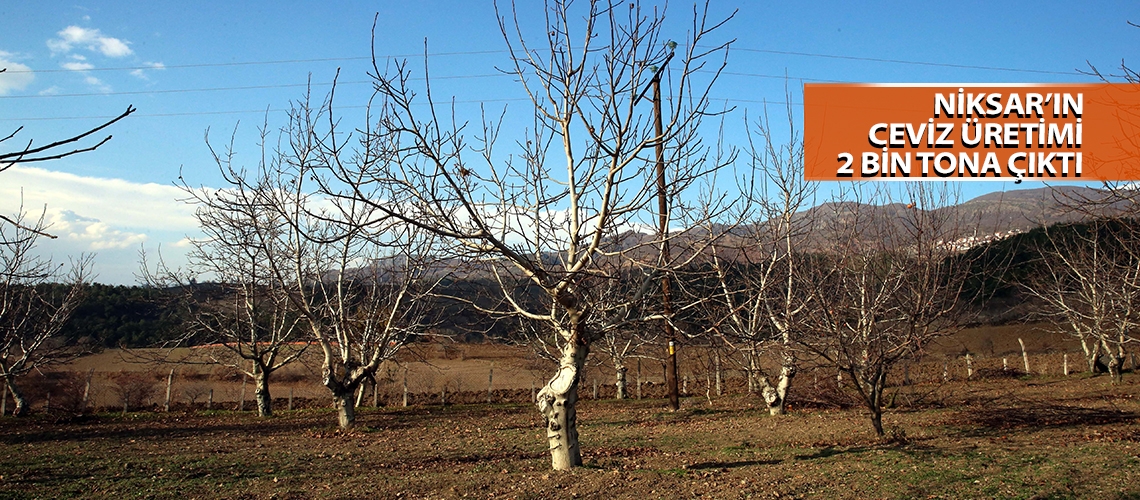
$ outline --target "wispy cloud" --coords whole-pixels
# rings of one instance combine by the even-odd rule
[[[100,92],[107,93],[112,91],[111,87],[98,78],[93,76],[87,75],[84,79],[85,83],[89,84],[99,90]]]
[[[59,38],[49,39],[46,44],[53,53],[69,53],[77,47],[100,53],[106,57],[119,58],[134,54],[129,46],[130,42],[116,38],[103,35],[100,30],[80,27],[72,25],[65,28],[57,33]]]
[[[165,65],[160,62],[144,62],[143,65],[153,70],[165,70]],[[141,79],[145,80],[149,80],[145,70],[141,68],[130,71],[130,74]]]
[[[69,61],[61,64],[62,68],[74,71],[84,71],[89,70],[94,68],[94,65],[84,62],[79,62]]]
[[[70,210],[50,210],[47,219],[51,230],[58,236],[68,239],[85,246],[90,251],[133,248],[142,244],[148,239],[146,234],[115,229],[96,218],[82,216]]]
[[[34,79],[34,74],[28,66],[14,61],[16,57],[14,54],[0,50],[0,69],[7,69],[0,74],[0,95],[6,95],[15,90],[24,90]]]

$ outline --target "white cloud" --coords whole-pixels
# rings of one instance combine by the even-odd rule
[[[94,65],[84,62],[65,62],[61,64],[62,68],[73,71],[84,71],[89,70],[94,68]]]
[[[115,58],[128,56],[134,52],[128,46],[130,42],[116,38],[105,36],[97,29],[84,28],[72,25],[65,28],[57,33],[60,38],[47,40],[47,46],[55,53],[68,53],[76,47],[81,47],[94,52],[99,52],[105,56]]]
[[[59,94],[63,89],[58,86],[52,86],[38,92],[38,95],[55,95]]]
[[[50,231],[59,237],[68,239],[85,246],[87,250],[94,251],[113,249],[123,249],[137,247],[148,239],[145,234],[114,229],[107,224],[95,218],[81,216],[70,210],[53,210],[49,208],[47,220]]]
[[[186,237],[170,245],[175,248],[189,248],[193,245],[194,241],[190,238]]]
[[[83,176],[17,165],[0,174],[0,213],[13,214],[21,209],[21,198],[25,211],[37,217],[46,205],[45,220],[53,225],[47,231],[59,238],[54,240],[41,239],[40,252],[44,255],[54,255],[57,261],[65,256],[97,251],[96,266],[99,281],[106,283],[129,284],[135,281],[134,274],[138,272],[138,249],[145,242],[150,252],[161,244],[163,256],[172,265],[183,265],[188,247],[180,242],[199,233],[193,207],[179,201],[185,194],[174,186]]]
[[[111,92],[112,88],[108,85],[98,78],[93,76],[88,75],[84,78],[84,82],[94,87],[99,91],[104,93]]]
[[[4,181],[0,183],[0,212],[11,213],[18,209],[22,191],[25,207],[45,206],[61,211],[68,210],[94,218],[118,228],[129,228],[178,231],[183,233],[195,231],[197,226],[193,207],[179,201],[186,194],[177,187],[152,183],[137,183],[120,179],[98,178],[17,165],[3,172]]]
[[[6,68],[6,71],[0,73],[0,95],[6,95],[15,90],[24,90],[34,79],[34,73],[28,66],[14,61],[15,55],[5,51],[0,50],[0,69]]]
[[[143,65],[151,69],[158,70],[165,70],[165,65],[160,62],[144,62]],[[131,70],[130,74],[141,79],[145,80],[149,80],[144,69],[142,68]]]

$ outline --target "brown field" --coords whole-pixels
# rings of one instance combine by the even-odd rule
[[[539,415],[529,401],[532,381],[538,386],[550,369],[522,348],[493,345],[421,345],[400,362],[377,391],[378,409],[366,394],[354,431],[338,431],[328,397],[309,367],[291,368],[273,385],[277,414],[268,420],[235,410],[241,382],[231,371],[196,365],[177,367],[171,413],[158,412],[170,368],[109,352],[77,361],[64,375],[44,375],[36,387],[36,413],[27,419],[0,418],[0,498],[118,498],[126,496],[169,498],[576,498],[1140,498],[1140,375],[1126,372],[1122,384],[1080,373],[1061,376],[1062,353],[1070,352],[1070,370],[1081,372],[1081,358],[1067,339],[1017,326],[969,331],[941,342],[905,370],[913,384],[903,385],[903,373],[896,373],[887,397],[886,439],[874,436],[866,416],[850,394],[836,388],[834,372],[807,367],[796,380],[789,416],[770,417],[757,397],[745,395],[741,375],[726,360],[726,395],[718,396],[706,383],[706,352],[689,348],[681,373],[689,378],[689,394],[678,413],[664,410],[658,361],[642,362],[643,400],[612,401],[612,373],[594,366],[581,386],[579,420],[585,467],[567,473],[551,473]],[[123,374],[140,375],[152,392],[142,410],[121,414]],[[66,407],[93,367],[92,400],[98,411],[79,415]],[[191,405],[195,384],[215,389],[214,410],[206,411],[201,393]],[[1022,374],[1018,335],[1031,349],[1031,375]],[[403,367],[407,367],[412,407],[401,407]],[[488,371],[494,362],[493,404],[486,404]],[[967,381],[963,353],[970,351],[975,375]],[[54,391],[53,407],[44,409],[44,394]],[[297,410],[284,410],[291,388]],[[599,382],[599,400],[592,397],[594,380]],[[447,404],[440,404],[442,388],[448,387]],[[1001,370],[1001,357],[1008,358],[1010,370]],[[245,410],[253,409],[250,385]],[[631,392],[638,376],[631,368]]]

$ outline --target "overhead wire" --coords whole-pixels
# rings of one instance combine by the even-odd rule
[[[946,63],[781,50],[740,47],[732,47],[735,51],[859,61],[965,69],[1043,74],[1088,76],[1076,71],[1059,71],[1024,68]],[[0,96],[0,99],[86,97],[214,92],[331,86],[332,82],[309,83],[298,83],[155,90]],[[174,69],[218,67],[371,60],[371,56],[230,62],[185,64],[164,66],[160,69]],[[849,81],[782,75],[728,71],[722,71],[721,75],[797,81],[845,83]],[[262,113],[267,109],[252,110],[200,111],[168,113],[140,113],[135,116],[143,117],[158,117]],[[108,116],[66,116],[62,117],[0,118],[0,121],[47,121],[85,119],[102,119]],[[456,80],[515,76],[511,73],[500,72],[488,74],[433,76],[432,80]],[[428,53],[427,57],[446,56],[498,54],[510,52],[505,50],[483,50]],[[84,71],[158,70],[152,66],[124,66],[122,67],[92,68]],[[523,101],[527,98],[493,99],[451,101],[458,104],[486,102],[502,102]],[[787,102],[728,98],[713,98],[718,101],[756,103],[783,104]],[[30,70],[9,70],[8,73],[27,72],[62,73],[75,71],[66,69]],[[377,58],[420,57],[424,54],[388,54]],[[373,83],[370,81],[343,81],[337,85],[356,85]],[[340,109],[357,109],[365,106],[345,106]]]

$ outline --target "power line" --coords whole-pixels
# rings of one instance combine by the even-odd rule
[[[178,112],[168,113],[134,113],[131,117],[165,117],[219,115],[263,113],[269,112],[274,113],[287,111],[287,108],[263,108],[261,109],[213,111]],[[102,120],[113,118],[115,115],[90,115],[86,116],[41,117],[23,118],[0,118],[0,122],[15,122],[85,120]],[[458,104],[475,104],[501,102],[531,101],[529,98],[499,98],[497,99],[463,100],[436,102],[435,105]],[[352,106],[336,106],[335,110],[365,109],[369,106],[361,105]]]
[[[268,65],[289,64],[302,63],[371,60],[372,56],[356,56],[350,57],[298,59],[256,61],[246,61],[222,63],[202,63],[154,66],[128,66],[97,68],[90,68],[81,71],[114,71],[176,69]],[[485,50],[481,51],[462,51],[429,53],[427,57],[442,56],[478,55],[506,53],[506,50]],[[11,74],[20,73],[63,73],[77,71],[68,69],[14,70],[10,69],[6,72]],[[377,59],[413,57],[420,57],[425,54],[400,54],[378,55]]]
[[[278,88],[317,87],[331,86],[332,82],[311,83],[275,84],[266,85],[219,87],[176,89],[129,91],[73,93],[62,94],[20,95],[0,96],[1,99],[49,98],[72,97],[88,97],[134,95],[167,94],[205,92],[276,89]],[[513,75],[505,73],[440,76],[433,76],[432,80],[470,79],[500,77]],[[363,80],[359,81],[339,81],[336,85],[348,85],[371,84],[372,80]],[[408,80],[421,80],[424,78],[411,78]]]
[[[1042,74],[1065,75],[1074,75],[1087,76],[1077,71],[1061,71],[978,65],[974,65],[893,59],[853,56],[793,51],[733,47],[729,50],[736,50],[744,52],[749,52],[823,58],[899,64],[981,70]]]

